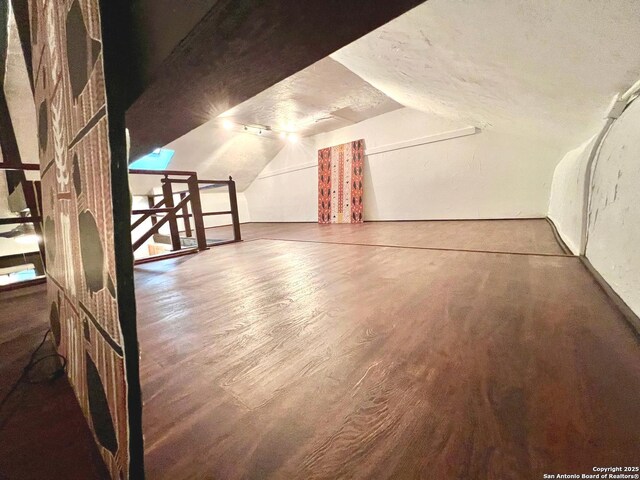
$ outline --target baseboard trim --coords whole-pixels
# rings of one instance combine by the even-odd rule
[[[369,220],[365,219],[363,223],[388,223],[395,222],[393,223],[406,222],[436,222],[469,221],[508,221],[531,220],[545,220],[546,217],[506,217],[502,218],[462,218],[440,219],[401,219],[379,220]],[[312,224],[319,223],[316,221],[251,221],[245,224],[249,224],[253,223],[258,224],[267,224],[272,223],[285,224],[290,223],[295,224],[299,224],[303,223],[308,224]],[[352,224],[343,224],[347,226]],[[341,225],[339,224],[330,224],[333,225]]]
[[[615,291],[607,281],[602,276],[585,256],[580,256],[579,258],[584,266],[589,272],[610,300],[613,305],[621,312],[626,321],[626,323],[640,342],[640,318],[633,311]]]
[[[508,221],[531,220],[544,220],[546,217],[498,217],[494,218],[448,218],[426,219],[401,219],[379,220],[369,220],[365,219],[363,223],[372,223],[395,222],[445,222],[474,221],[476,222],[481,221]]]
[[[552,219],[547,216],[548,217],[545,217],[547,221],[551,227],[552,231],[557,242],[565,254],[573,255],[573,252],[571,251],[563,240],[555,224]]]

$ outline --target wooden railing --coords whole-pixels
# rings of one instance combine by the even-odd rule
[[[168,225],[172,250],[169,254],[159,255],[137,260],[136,263],[140,263],[179,256],[206,250],[211,246],[207,242],[204,221],[204,216],[219,215],[231,215],[234,235],[232,240],[225,242],[217,242],[216,245],[241,241],[241,235],[235,183],[231,177],[227,180],[202,180],[198,179],[197,173],[191,171],[130,169],[129,173],[135,175],[152,175],[161,176],[162,194],[149,196],[149,208],[132,210],[132,215],[141,215],[132,224],[131,228],[132,232],[139,227],[147,220],[151,220],[151,227],[133,242],[134,252],[161,229],[164,225]],[[221,211],[203,212],[200,191],[206,189],[224,187],[228,187],[230,210]],[[177,219],[183,219],[185,237],[191,237],[195,232],[196,247],[183,248]],[[186,185],[186,189],[175,191],[173,185]],[[179,196],[179,202],[175,202],[175,195]],[[159,197],[159,202],[154,201]]]
[[[38,242],[39,248],[42,257],[43,265],[46,261],[45,256],[44,241],[42,231],[42,195],[41,184],[40,180],[34,181],[27,180],[24,175],[20,182],[22,187],[26,205],[29,210],[29,216],[5,218],[0,219],[0,225],[32,223],[39,240]],[[0,162],[0,170],[10,170],[23,172],[26,171],[39,171],[39,164],[22,164],[18,166],[9,165],[5,162]]]
[[[41,182],[38,180],[27,180],[24,171],[40,171],[40,164],[28,164],[12,165],[5,162],[0,162],[0,171],[4,171],[9,170],[21,172],[20,185],[21,185],[26,205],[29,211],[29,215],[25,216],[4,218],[0,218],[0,225],[23,224],[32,224],[38,239],[38,247],[43,268],[46,268],[46,257],[43,234],[42,201],[42,195]],[[45,281],[45,276],[39,278],[5,286],[2,290],[25,286]]]

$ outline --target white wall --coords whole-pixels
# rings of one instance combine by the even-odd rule
[[[603,144],[594,169],[592,195],[590,204],[589,223],[586,256],[602,276],[629,306],[635,313],[640,314],[640,241],[640,99],[629,106],[623,114],[613,125]]]
[[[276,222],[299,221],[317,221],[317,151],[315,145],[315,137],[302,139],[299,143],[286,145],[265,168],[244,193],[248,207],[251,221],[256,222],[272,221]],[[304,169],[291,171],[281,174],[277,173],[301,167]],[[268,175],[267,179],[262,177]]]
[[[554,174],[551,191],[548,216],[554,223],[559,233],[566,244],[574,254],[579,255],[582,248],[582,216],[584,200],[584,185],[586,170],[586,166],[596,138],[592,138],[578,147],[568,152],[557,166]]]
[[[479,134],[367,156],[365,163],[365,220],[399,220],[546,217],[553,170],[562,151],[554,145],[543,145],[539,140],[490,130]],[[320,134],[284,148],[267,166],[245,192],[252,221],[317,221],[317,149],[364,138],[367,150],[461,128],[468,125],[457,124],[407,107],[332,132]]]
[[[132,243],[139,239],[141,235],[147,232],[151,228],[152,224],[150,219],[147,219],[132,232]],[[132,210],[144,209],[148,209],[149,207],[148,201],[146,196],[140,196],[134,195],[132,198]],[[137,259],[149,256],[148,244],[152,242],[152,238],[144,243],[141,247],[134,252],[134,257]],[[132,215],[131,223],[133,223],[141,217],[140,215]]]

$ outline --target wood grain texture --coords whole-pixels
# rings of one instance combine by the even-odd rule
[[[146,463],[148,478],[170,479],[301,478],[430,478],[517,479],[541,478],[543,472],[588,473],[593,466],[637,464],[637,447],[640,443],[640,349],[623,320],[577,258],[530,255],[512,255],[267,240],[256,240],[214,249],[203,254],[146,265],[136,268],[145,414]],[[490,245],[483,226],[467,229],[467,246]],[[510,239],[524,238],[522,222],[508,222]],[[291,235],[310,235],[306,226],[289,226]],[[411,231],[396,235],[407,243],[416,242]],[[332,235],[331,231],[351,226],[323,226],[322,235]]]
[[[103,480],[109,477],[80,407],[66,377],[62,377],[53,382],[36,385],[23,384],[12,396],[0,415],[0,424],[7,420],[5,425],[0,430],[0,479],[40,480],[45,479],[88,480]],[[32,352],[40,342],[48,327],[48,305],[45,285],[0,293],[0,304],[2,308],[0,319],[0,398],[4,397],[13,383],[18,379]],[[40,355],[55,352],[50,338],[40,351]]]
[[[361,225],[344,225],[336,228],[314,223],[249,223],[241,225],[243,239],[252,240],[260,238],[290,240],[347,243],[452,250],[465,250],[548,255],[564,255],[563,250],[554,238],[553,231],[545,219],[527,219],[520,220],[415,221],[399,222],[366,222]],[[209,237],[224,238],[232,238],[230,226],[209,228],[207,233]]]

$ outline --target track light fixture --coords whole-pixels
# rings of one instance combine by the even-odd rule
[[[295,132],[275,130],[267,125],[256,125],[236,123],[226,118],[222,123],[222,127],[226,130],[233,130],[235,126],[241,127],[243,132],[256,134],[261,136],[265,133],[273,132],[278,134],[279,138],[283,140],[287,140],[292,143],[296,143],[299,139],[298,135]]]

